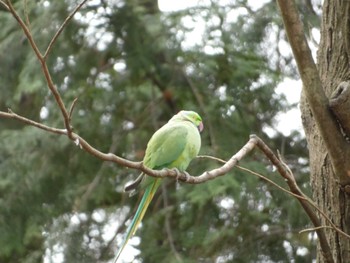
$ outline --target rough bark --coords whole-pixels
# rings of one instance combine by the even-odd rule
[[[313,190],[313,194],[314,198],[323,211],[327,212],[333,223],[337,225],[345,232],[350,233],[350,196],[347,190],[349,186],[345,184],[341,184],[333,169],[330,156],[325,143],[318,128],[313,114],[305,94],[303,92],[301,103],[302,118],[308,144],[310,155],[310,180]],[[340,83],[350,78],[350,69],[349,65],[350,57],[350,15],[350,1],[324,0],[321,33],[321,40],[318,53],[318,67],[324,93],[329,99]],[[335,262],[342,263],[349,262],[350,258],[350,240],[340,235],[332,230],[327,229],[327,234]],[[325,262],[319,246],[317,262]],[[344,167],[348,164],[350,160],[345,160]],[[325,226],[328,223],[323,222]]]
[[[330,107],[332,111],[335,115],[343,131],[343,134],[347,136],[348,139],[350,135],[350,82],[348,81],[342,81],[338,86],[334,92],[333,92],[329,102]]]

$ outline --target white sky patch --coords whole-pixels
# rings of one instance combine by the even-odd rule
[[[284,242],[283,240],[283,247],[284,247],[287,254],[291,256],[293,251],[293,249],[290,242],[285,240]]]
[[[184,33],[184,41],[182,41],[181,45],[183,49],[185,49],[196,46],[201,44],[203,39],[203,35],[205,31],[205,21],[200,17],[198,17],[186,16],[181,19],[183,24],[187,26],[185,27],[192,30],[189,32]]]
[[[254,0],[248,0],[248,6],[250,6],[251,7],[253,11],[255,11],[259,9],[263,6],[269,2],[271,1],[269,0],[262,0],[258,1]]]
[[[281,93],[285,94],[285,95],[290,103],[298,103],[300,100],[302,85],[302,84],[301,80],[296,80],[288,78],[286,78],[277,86],[276,91],[276,93],[281,94]]]
[[[293,130],[297,130],[303,133],[301,118],[301,113],[298,104],[298,107],[292,109],[284,113],[278,114],[277,119],[278,124],[277,125],[277,130],[281,132],[284,136],[289,136]],[[289,103],[298,103],[300,100],[301,92],[302,88],[302,84],[301,80],[295,80],[287,78],[276,87],[276,93],[281,94],[281,93],[285,94],[286,98]]]
[[[164,0],[158,0],[158,4],[159,8],[162,12],[171,12],[183,10],[185,9],[199,5],[204,5],[202,4],[206,1],[200,0],[178,0],[174,1]]]
[[[320,40],[320,29],[314,28],[312,28],[311,31],[311,36],[312,40],[308,42],[312,53],[312,55],[315,61],[317,61],[317,53],[318,47]]]
[[[108,219],[108,223],[104,226],[102,235],[103,239],[109,242],[114,236],[121,223],[127,214],[130,208],[126,207],[119,209]],[[123,251],[119,258],[118,262],[122,263],[131,262],[137,263],[141,261],[139,261],[134,258],[141,252],[134,247],[140,244],[141,240],[138,236],[133,236],[129,241]],[[115,256],[125,237],[125,232],[121,233],[123,234],[118,234],[114,240],[115,246]],[[97,218],[107,216],[104,214],[100,214],[101,210],[96,210],[97,214],[93,216]],[[114,258],[107,262],[111,263],[114,262]],[[127,224],[131,224],[130,220]]]
[[[309,250],[305,247],[298,247],[296,253],[297,255],[302,256],[307,256],[305,255],[309,254]]]
[[[233,199],[229,198],[225,198],[220,201],[220,206],[225,209],[232,209],[235,203],[235,201]]]
[[[63,263],[64,261],[64,255],[63,253],[64,249],[61,245],[57,244],[53,246],[53,251],[49,250],[51,249],[47,249],[46,248],[45,253],[43,260],[43,263],[53,263],[51,262],[58,263]]]
[[[90,11],[82,15],[82,12],[77,12],[73,18],[88,25],[86,29],[84,29],[82,34],[84,34],[88,40],[88,41],[92,46],[96,45],[99,50],[104,50],[113,39],[113,33],[107,31],[105,28],[101,27],[101,25],[106,24],[108,19],[105,17],[105,14],[111,14],[112,12],[111,8],[107,7],[105,8],[99,7],[96,12]],[[91,5],[95,3],[97,6],[101,1],[95,0],[88,3]]]
[[[40,113],[40,118],[43,120],[47,119],[47,118],[49,114],[49,112],[48,108],[44,106],[44,107],[41,108]]]

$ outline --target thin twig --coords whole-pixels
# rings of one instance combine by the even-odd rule
[[[55,34],[48,45],[48,46],[43,56],[43,59],[46,60],[54,44],[59,36],[62,32],[65,27],[73,17],[78,11],[88,0],[83,0],[80,4],[75,7],[75,8],[69,15],[61,25],[60,27]]]
[[[262,175],[247,168],[237,165],[236,164],[236,168],[241,169],[239,170],[245,171],[254,175],[255,175],[273,185],[282,191],[288,193],[288,194],[293,196],[299,199],[307,200],[307,198],[303,196],[296,194],[284,188],[276,183],[270,179]]]
[[[7,0],[8,8],[9,6],[10,11],[17,21],[21,27],[25,34],[40,63],[49,88],[55,99],[60,109],[63,116],[64,120],[65,127],[67,131],[67,135],[71,138],[72,133],[72,129],[70,125],[70,121],[68,113],[60,95],[54,84],[46,62],[37,46],[28,28],[24,22],[19,16],[16,11],[13,7],[11,3],[11,1]]]
[[[23,21],[19,16],[15,10],[10,0],[6,0],[7,6],[9,10],[17,21],[21,27],[29,41],[32,48],[38,58],[40,58],[42,57],[41,53],[36,44],[30,32],[30,31],[26,25]]]
[[[224,165],[218,168],[205,172],[198,176],[192,176],[186,173],[180,173],[176,170],[169,170],[165,169],[161,170],[153,170],[146,167],[140,162],[133,162],[110,153],[103,153],[93,147],[77,134],[72,133],[70,138],[75,142],[78,142],[78,145],[87,152],[101,160],[114,162],[123,166],[139,170],[150,176],[162,178],[167,177],[172,177],[184,182],[191,184],[196,184],[203,183],[207,181],[226,174],[234,167],[244,170],[256,175],[274,185],[280,189],[296,197],[300,202],[316,228],[321,226],[318,218],[311,207],[315,208],[329,223],[337,232],[350,239],[350,236],[337,227],[318,206],[299,189],[294,180],[294,176],[289,174],[290,170],[286,169],[285,164],[275,156],[269,148],[265,145],[261,139],[254,135],[251,138],[242,148],[237,154],[233,155],[229,161],[225,161],[216,157],[208,156],[206,155],[198,156],[198,158],[209,158],[219,162],[224,163]],[[238,161],[242,159],[246,154],[253,150],[256,145],[263,151],[278,169],[281,175],[287,179],[291,192],[278,185],[269,179],[255,172],[237,165]],[[27,124],[52,133],[69,136],[65,129],[59,129],[47,126],[16,114],[9,109],[8,113],[0,111],[0,117],[16,119]]]
[[[311,200],[311,199],[304,195],[307,199],[307,200],[310,204],[312,206],[322,215],[335,231],[347,238],[350,238],[350,235],[341,230],[340,228],[335,225],[332,221],[316,204],[316,203]]]
[[[7,4],[2,0],[0,0],[0,4],[2,4],[9,12],[10,10]]]
[[[6,0],[7,5],[1,2],[10,11],[21,27],[25,34],[42,67],[48,86],[56,101],[61,111],[64,121],[65,129],[59,129],[47,126],[18,115],[10,111],[8,113],[0,112],[0,116],[19,120],[25,123],[50,132],[67,136],[88,153],[102,160],[114,162],[126,167],[137,169],[153,177],[172,177],[190,184],[199,184],[226,174],[236,166],[236,164],[257,146],[270,160],[274,164],[281,176],[285,178],[291,191],[298,196],[298,200],[313,223],[318,236],[322,250],[327,262],[334,262],[328,242],[318,217],[314,211],[315,207],[324,217],[325,215],[310,200],[300,197],[305,197],[297,185],[291,171],[287,169],[285,164],[280,160],[276,156],[266,144],[254,134],[246,144],[221,167],[205,172],[197,177],[191,176],[185,173],[180,173],[175,170],[153,170],[144,166],[142,162],[133,162],[110,153],[104,153],[91,146],[90,144],[77,134],[73,133],[70,124],[70,119],[74,106],[74,101],[70,111],[68,112],[59,93],[54,84],[46,62],[47,57],[57,39],[62,32],[64,28],[74,15],[87,0],[82,1],[65,20],[51,40],[43,56],[35,42],[28,27],[25,23],[19,16],[13,7],[10,0]],[[324,131],[323,126],[324,122],[318,118],[318,123],[321,128],[321,133]],[[334,157],[334,148],[330,148],[333,159],[333,164],[336,159]],[[338,163],[336,162],[335,168],[342,171],[339,167]],[[301,73],[304,82],[308,82],[303,78],[306,75]],[[281,8],[284,2],[279,0]],[[328,134],[322,134],[326,139]],[[316,100],[312,100],[312,107]],[[342,140],[337,140],[338,144]],[[329,223],[334,226],[330,220]]]
[[[291,172],[290,169],[286,169],[286,166],[272,151],[260,138],[257,138],[257,146],[265,155],[272,163],[277,169],[280,175],[285,178],[288,185],[291,191],[296,194],[301,196],[305,196],[296,183],[294,176]],[[316,233],[317,233],[322,251],[326,261],[330,263],[334,263],[334,261],[329,244],[328,240],[325,233],[322,229],[315,229]],[[314,205],[309,201],[311,200],[297,199],[300,203],[315,227],[318,227],[322,225],[319,218],[316,214],[314,210]],[[256,137],[255,135],[252,136]]]
[[[79,98],[75,98],[73,101],[69,110],[69,120],[71,121],[73,111],[75,107],[76,103],[78,99]]]
[[[30,23],[28,11],[28,5],[27,0],[25,0],[24,3],[25,7],[24,8],[24,14],[26,21],[26,22],[29,32],[31,32],[30,25]]]
[[[255,138],[250,139],[245,145],[222,166],[210,171],[207,171],[198,176],[192,176],[187,173],[181,172],[175,169],[153,170],[143,165],[143,162],[134,162],[123,158],[111,153],[104,153],[93,147],[89,143],[76,133],[71,132],[70,136],[66,129],[59,129],[47,126],[16,114],[11,111],[7,113],[0,111],[0,117],[16,119],[27,124],[52,133],[68,136],[75,144],[93,156],[104,161],[108,161],[113,162],[125,167],[139,170],[150,176],[161,178],[170,177],[175,178],[179,181],[182,181],[191,184],[198,184],[203,183],[209,180],[213,180],[217,177],[225,175],[228,172],[247,154],[254,149],[257,142]]]
[[[305,200],[309,202],[311,206],[313,206],[326,220],[331,226],[327,227],[335,230],[335,231],[348,238],[350,238],[350,235],[349,235],[336,226],[326,214],[307,196],[300,190],[301,194],[301,195],[293,193],[293,192],[287,190],[268,178],[262,175],[247,168],[241,167],[243,166],[236,165],[235,167],[242,170],[250,173],[257,176],[262,179],[266,181],[283,191],[299,199]],[[226,161],[219,158],[207,155],[200,155],[202,156],[197,156],[197,158],[204,158],[211,159],[217,161],[221,163],[226,163]],[[288,166],[288,165],[283,162],[280,156],[279,155],[279,159],[281,163],[290,174],[292,174],[292,172]],[[326,226],[321,226],[312,228],[315,231],[322,228],[326,228]],[[290,179],[295,182],[294,176],[290,176]]]
[[[57,89],[54,84],[50,73],[47,65],[45,61],[44,60],[40,60],[42,64],[42,68],[49,88],[51,92],[54,96],[57,104],[58,104],[59,107],[63,116],[65,128],[67,129],[68,136],[70,137],[72,132],[72,128],[70,124],[70,119],[67,110],[61,97]]]
[[[343,232],[333,224],[328,217],[310,200],[301,197],[306,197],[296,184],[295,180],[291,178],[294,177],[281,161],[261,139],[255,135],[251,135],[250,140],[234,155],[224,164],[221,167],[205,172],[198,176],[194,176],[174,170],[162,169],[164,170],[153,170],[144,166],[142,162],[135,162],[122,158],[111,153],[104,153],[94,148],[79,135],[72,132],[70,136],[66,130],[55,129],[25,118],[10,112],[11,113],[0,112],[0,116],[4,117],[17,119],[25,123],[50,132],[67,136],[88,153],[102,160],[114,162],[123,166],[139,170],[150,176],[162,178],[167,177],[172,177],[190,184],[197,184],[212,180],[227,173],[235,167],[239,161],[243,158],[257,146],[270,160],[274,164],[281,176],[285,178],[290,189],[295,195],[314,225],[319,238],[322,249],[326,256],[329,246],[328,241],[322,228],[318,228],[321,224],[319,219],[312,208],[317,209],[327,220],[332,226],[336,230],[341,233]],[[330,263],[332,258],[327,259]],[[219,157],[215,159],[222,161]]]
[[[9,109],[8,108],[8,112],[6,112],[0,111],[0,117],[5,118],[11,119],[15,119],[20,121],[24,123],[38,128],[55,134],[63,135],[67,135],[67,131],[64,129],[60,129],[52,127],[50,127],[40,123],[34,121],[19,115],[13,112]]]
[[[331,229],[334,227],[328,226],[318,226],[320,227],[316,227],[304,229],[300,231],[299,230],[299,234],[305,233],[308,232],[313,232],[319,229],[323,229],[328,228],[326,229]]]

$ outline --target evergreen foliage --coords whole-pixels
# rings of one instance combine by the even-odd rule
[[[201,114],[205,124],[201,154],[213,155],[223,159],[228,158],[244,145],[252,132],[269,139],[272,148],[280,149],[293,169],[302,188],[308,190],[305,140],[296,131],[287,138],[278,133],[272,137],[265,133],[266,126],[274,129],[276,114],[290,107],[283,96],[276,93],[275,88],[283,77],[282,72],[293,75],[294,70],[289,57],[280,55],[277,42],[265,47],[271,37],[283,42],[283,33],[275,2],[271,1],[256,9],[249,6],[246,0],[223,5],[214,1],[176,12],[161,12],[155,1],[146,0],[120,1],[100,1],[88,2],[67,26],[53,47],[48,60],[53,79],[66,105],[78,98],[72,119],[74,130],[99,150],[113,153],[132,160],[142,160],[147,141],[155,131],[180,109],[195,110]],[[12,120],[0,119],[0,262],[62,262],[58,259],[63,256],[63,262],[107,262],[114,255],[125,228],[125,222],[132,217],[141,193],[129,198],[123,191],[124,184],[137,176],[138,172],[93,158],[64,137],[59,137]],[[176,262],[176,253],[185,262],[310,262],[314,255],[314,240],[307,234],[297,233],[310,225],[300,206],[292,197],[248,173],[236,169],[224,177],[199,185],[178,184],[173,180],[166,180],[154,199],[137,234],[142,242],[136,246],[139,251],[134,262]],[[3,7],[0,11],[0,110],[5,111],[9,108],[19,114],[54,127],[64,127],[59,110],[47,88],[40,66],[23,33],[13,17]],[[12,1],[22,17],[28,16],[31,32],[42,52],[58,28],[78,2],[70,0],[60,1]],[[276,176],[267,161],[257,151],[240,165],[263,174],[284,186],[283,180]],[[219,165],[213,161],[198,159],[189,166],[189,172],[194,175]],[[193,39],[195,21],[202,21],[203,31],[199,39]],[[92,183],[94,187],[91,193],[86,194]],[[271,56],[272,48],[279,55]]]

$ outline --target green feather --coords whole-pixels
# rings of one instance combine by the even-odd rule
[[[137,229],[150,203],[153,198],[155,193],[159,186],[161,182],[161,179],[153,179],[153,183],[147,187],[138,207],[138,208],[131,223],[128,228],[126,236],[117,254],[115,261],[116,263],[119,257],[126,245],[129,239],[133,236]]]
[[[187,168],[191,160],[196,157],[199,151],[201,143],[199,131],[197,131],[203,129],[202,120],[197,113],[190,111],[182,111],[177,114],[166,124],[154,133],[147,146],[144,159],[143,161],[144,165],[152,169],[175,168],[181,171],[185,171]],[[162,180],[157,178],[149,177],[145,180],[143,180],[139,177],[135,182],[125,188],[128,189],[132,189],[142,181],[145,188],[145,192],[132,221],[128,229],[124,240],[114,261],[116,263],[128,241],[135,233],[152,199]]]

